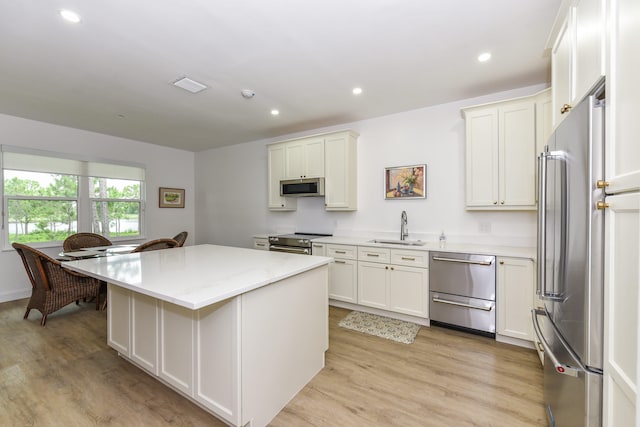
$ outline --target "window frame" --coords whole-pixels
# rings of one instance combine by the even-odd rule
[[[0,196],[2,200],[2,217],[1,226],[3,250],[11,250],[8,216],[9,200],[39,200],[62,201],[75,201],[77,210],[76,227],[78,232],[92,232],[92,218],[91,205],[96,201],[139,203],[139,235],[133,236],[108,236],[110,240],[116,242],[145,239],[146,235],[146,169],[143,165],[106,160],[99,161],[79,159],[59,153],[55,153],[38,150],[31,150],[0,145]],[[18,170],[53,174],[58,175],[72,175],[78,178],[77,197],[71,197],[6,195],[4,187],[5,179],[5,170]],[[140,193],[138,199],[106,199],[93,197],[93,190],[91,184],[93,178],[121,179],[140,182]],[[24,154],[47,158],[55,162],[63,162],[68,159],[70,163],[76,163],[80,165],[80,172],[74,173],[61,172],[57,170],[45,171],[42,166],[31,169],[27,167],[13,168],[4,162],[6,153]],[[120,176],[104,176],[88,175],[93,171],[99,171],[99,175],[109,175],[103,171],[111,169],[118,171],[130,169],[139,174],[140,179]],[[58,247],[62,245],[62,241],[53,241],[28,243],[33,247],[40,248]]]

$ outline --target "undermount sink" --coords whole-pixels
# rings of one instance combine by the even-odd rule
[[[425,242],[420,241],[398,240],[390,240],[376,239],[369,241],[371,243],[388,244],[406,246],[423,246],[427,243]]]

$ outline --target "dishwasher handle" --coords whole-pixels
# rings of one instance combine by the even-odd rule
[[[467,264],[481,265],[485,266],[489,266],[493,264],[493,259],[489,261],[485,261],[469,260],[465,259],[447,258],[438,256],[434,256],[431,258],[435,261],[451,262]]]

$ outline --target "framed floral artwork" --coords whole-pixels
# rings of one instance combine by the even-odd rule
[[[418,165],[385,168],[385,199],[399,199],[426,198],[426,164]]]
[[[168,188],[160,187],[159,190],[159,208],[185,208],[185,203],[184,199],[185,197],[185,189]]]

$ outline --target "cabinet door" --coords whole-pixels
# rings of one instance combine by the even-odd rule
[[[158,299],[137,293],[133,293],[131,301],[131,331],[132,335],[131,358],[137,364],[141,367],[157,375],[158,359]]]
[[[335,259],[334,263],[329,264],[329,298],[332,299],[354,303],[357,303],[357,289],[358,285],[357,281],[358,273],[357,261],[342,259]]]
[[[610,427],[631,425],[628,420],[634,420],[637,409],[636,400],[640,398],[637,394],[638,368],[638,311],[640,272],[637,262],[640,258],[640,192],[606,197],[609,207],[605,213],[605,271],[604,369],[604,425]]]
[[[325,206],[327,210],[357,210],[357,186],[356,153],[356,141],[350,134],[346,133],[327,137],[325,141]]]
[[[535,148],[535,104],[530,101],[503,106],[499,110],[499,141],[500,189],[499,205],[507,207],[535,208],[536,165]]]
[[[190,396],[193,392],[194,378],[195,318],[195,311],[173,304],[160,301],[159,330],[160,334],[159,377],[166,381],[178,390]]]
[[[108,313],[107,317],[108,321],[108,345],[113,348],[119,353],[128,357],[130,356],[130,339],[131,335],[130,331],[131,325],[131,291],[109,284],[108,287],[108,306],[107,304]]]
[[[589,91],[592,87],[604,74],[603,46],[604,36],[604,0],[577,0],[575,7],[575,82],[574,86],[575,91],[573,103],[577,104]]]
[[[565,104],[570,106],[573,98],[573,91],[572,86],[574,79],[572,74],[574,70],[573,47],[573,7],[571,7],[564,23],[560,31],[552,50],[552,87],[553,109],[553,124],[555,128],[569,112],[562,113],[562,109]]]
[[[606,193],[615,193],[640,190],[640,144],[638,140],[640,133],[640,107],[638,101],[640,97],[640,85],[638,81],[638,71],[640,67],[640,55],[638,55],[638,40],[640,40],[640,3],[636,0],[620,0],[616,2],[615,16],[611,20],[610,44],[611,58],[607,72],[606,90],[607,94],[607,124],[605,165],[606,181],[610,182]]]
[[[496,289],[497,293],[497,334],[525,340],[533,341],[533,331],[531,317],[531,311],[533,307],[534,279],[533,261],[528,259],[498,257]]]
[[[285,173],[286,179],[324,177],[324,138],[309,138],[285,143],[286,150]]]
[[[268,147],[268,208],[271,210],[282,210],[284,211],[296,209],[296,198],[280,197],[280,181],[285,178],[285,159],[286,153],[284,144],[275,144]]]
[[[385,309],[388,307],[388,299],[387,288],[389,268],[388,264],[365,262],[360,261],[358,264],[358,274],[357,278],[358,284],[358,303],[367,306]]]
[[[393,311],[410,315],[428,318],[428,269],[395,265],[391,265],[389,277],[389,309]]]
[[[498,112],[496,108],[489,108],[485,109],[472,111],[466,114],[466,203],[467,207],[497,205],[499,196],[498,191],[499,170],[498,163]]]

